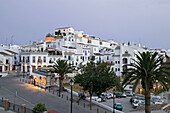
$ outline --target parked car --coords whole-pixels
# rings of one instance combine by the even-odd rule
[[[126,96],[133,96],[133,92],[131,91],[127,91],[125,92]]]
[[[100,102],[105,102],[106,101],[106,97],[102,95],[100,95],[97,97],[102,99],[101,100]]]
[[[121,103],[115,103],[114,105],[114,109],[116,109],[122,111],[123,109],[123,107]]]
[[[125,98],[126,96],[126,94],[124,93],[122,93],[121,97]]]
[[[109,99],[113,98],[113,94],[111,93],[107,93],[107,97],[105,98]]]
[[[163,104],[165,102],[161,99],[157,98],[152,98],[151,100],[152,104]]]
[[[97,94],[93,94],[92,96],[92,100],[99,102],[103,101],[100,99],[102,98],[99,98]]]
[[[126,95],[127,94],[120,92],[114,92],[114,94],[116,98],[120,98],[124,97],[125,99]]]
[[[122,92],[114,92],[115,97],[117,98],[121,98],[122,96]]]

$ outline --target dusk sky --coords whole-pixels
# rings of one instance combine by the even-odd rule
[[[72,27],[76,30],[83,30],[85,34],[87,34],[95,36],[105,40],[112,39],[119,43],[127,43],[128,41],[138,43],[147,47],[154,48],[161,48],[170,49],[170,0],[0,0],[0,44],[10,44],[13,35],[13,43],[21,45],[32,43],[33,41],[37,41],[44,40],[47,33],[54,33],[55,28],[64,27]]]

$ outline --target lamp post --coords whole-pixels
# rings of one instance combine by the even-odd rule
[[[72,87],[74,84],[74,82],[71,78],[70,82],[71,90],[71,109],[70,113],[72,113]]]
[[[115,113],[114,105],[115,103],[115,98],[114,93],[115,89],[113,87],[113,113]]]

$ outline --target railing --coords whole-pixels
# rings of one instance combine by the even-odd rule
[[[9,102],[9,109],[8,107],[9,110],[14,112],[17,113],[21,113],[21,105],[16,104]],[[5,107],[5,99],[2,97],[0,100],[0,107],[6,108]],[[40,113],[42,112],[35,111],[31,110],[33,109],[25,108],[26,113]]]

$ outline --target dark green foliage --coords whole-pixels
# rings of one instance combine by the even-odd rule
[[[45,106],[46,105],[42,103],[38,103],[33,109],[33,113],[41,113],[48,110],[46,108]]]
[[[61,59],[57,60],[58,61],[53,63],[56,65],[53,66],[54,70],[54,73],[58,73],[60,77],[60,91],[64,90],[63,89],[63,81],[65,77],[65,76],[67,73],[71,73],[73,70],[73,69],[69,64],[68,66],[67,61],[63,60],[59,60]]]
[[[81,71],[79,72],[82,72],[76,75],[78,76],[75,76],[75,82],[78,83],[79,83],[79,85],[83,87],[83,90],[88,91],[90,95],[90,102],[91,100],[91,96],[94,94],[98,94],[98,95],[115,86],[118,84],[117,81],[117,77],[114,72],[115,71],[111,70],[109,66],[107,66],[107,64],[103,62],[98,62],[96,65],[95,63],[91,61],[90,63],[86,63],[88,64],[84,66],[81,65]]]

